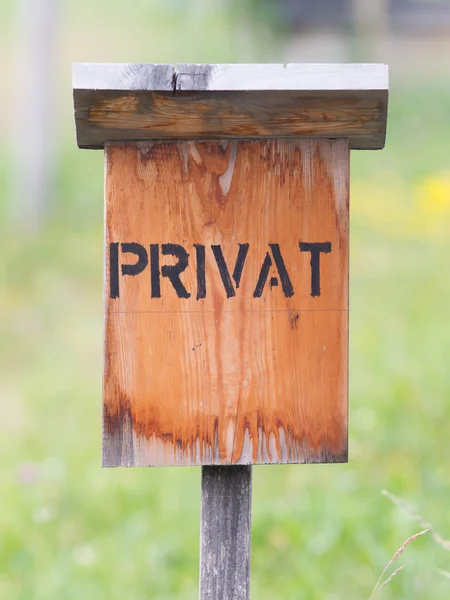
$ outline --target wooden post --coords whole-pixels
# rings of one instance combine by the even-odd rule
[[[387,69],[382,65],[218,65],[179,65],[177,70],[167,65],[75,65],[74,94],[78,146],[105,149],[105,334],[103,466],[202,465],[201,600],[243,600],[249,597],[251,470],[253,464],[347,462],[347,406],[349,149],[382,149],[385,138],[387,103]]]
[[[252,466],[203,466],[202,471],[202,487],[200,577],[200,600],[249,600],[250,543],[251,531],[251,510]]]

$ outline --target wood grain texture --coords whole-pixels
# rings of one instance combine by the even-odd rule
[[[253,141],[110,144],[106,145],[106,328],[104,388],[104,465],[175,465],[322,462],[341,462],[347,460],[348,218],[348,141]],[[180,257],[171,256],[167,244],[177,244],[186,250],[188,265],[178,276],[186,297],[180,297],[167,273]],[[320,254],[320,296],[312,281],[312,255],[298,244],[329,243],[331,252]],[[134,275],[132,266],[141,259],[120,244],[140,244],[147,255],[142,272]],[[234,268],[240,245],[249,244],[240,277]],[[221,258],[228,268],[228,277],[220,270]]]
[[[202,468],[202,487],[200,573],[200,600],[248,600],[250,585],[249,575],[250,565],[252,466],[235,466],[227,467],[207,466]]]
[[[163,139],[282,138],[308,137],[349,139],[351,148],[360,149],[379,149],[385,145],[388,92],[388,74],[386,65],[220,65],[180,65],[178,70],[166,65],[117,65],[117,74],[114,65],[83,65],[74,65],[74,97],[75,117],[78,145],[83,148],[103,148],[106,142],[115,141]]]

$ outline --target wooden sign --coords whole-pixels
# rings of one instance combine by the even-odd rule
[[[348,141],[253,141],[109,144],[106,148],[106,347],[104,390],[104,459],[106,464],[162,465],[173,464],[213,464],[345,461],[347,452],[348,202]]]
[[[382,149],[386,133],[388,78],[386,65],[139,65],[74,65],[74,103],[78,146],[105,149],[105,329],[103,466],[202,465],[200,600],[249,600],[252,464],[277,463],[345,462],[347,458],[349,177],[349,149]]]
[[[268,91],[263,69],[252,67],[254,79],[245,76],[245,65],[222,67],[182,65],[176,72],[165,66],[121,66],[99,83],[98,66],[80,66],[75,79],[75,102],[78,141],[83,147],[105,147],[106,169],[104,434],[103,465],[215,465],[316,462],[343,462],[347,460],[347,413],[349,148],[378,148],[384,144],[388,80],[380,65],[317,66],[313,68],[270,66],[275,82]]]

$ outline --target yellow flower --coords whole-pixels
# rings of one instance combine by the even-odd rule
[[[421,211],[441,216],[443,214],[450,212],[450,173],[443,173],[430,176],[423,180],[416,190],[416,194],[417,203]]]
[[[352,214],[360,224],[375,231],[380,234],[419,238],[447,239],[450,231],[450,172],[431,174],[411,187],[407,182],[395,177],[381,182],[356,181],[352,191]]]

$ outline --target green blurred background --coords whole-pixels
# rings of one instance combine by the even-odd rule
[[[383,488],[404,499],[444,536],[450,539],[450,418],[450,275],[450,3],[436,0],[257,0],[132,0],[2,0],[0,7],[0,57],[3,83],[0,94],[1,334],[0,598],[9,600],[194,599],[198,593],[200,470],[195,468],[101,470],[103,160],[102,152],[76,149],[71,94],[71,62],[388,62],[392,72],[387,147],[382,152],[352,152],[350,367],[350,459],[348,465],[267,467],[254,468],[253,525],[251,585],[253,599],[368,599],[382,568],[403,541],[422,527],[404,510],[381,494]],[[428,533],[407,547],[399,562],[406,568],[378,594],[380,598],[450,599],[450,553]]]

